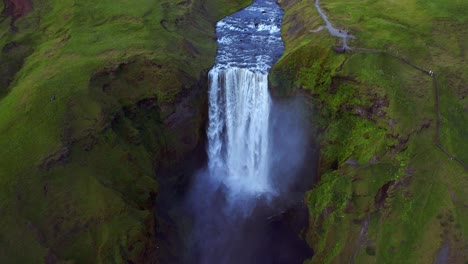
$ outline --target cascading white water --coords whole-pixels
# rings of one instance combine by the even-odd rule
[[[260,194],[273,191],[269,183],[269,129],[269,120],[271,101],[268,91],[268,77],[266,73],[234,67],[225,69],[213,68],[209,74],[210,83],[209,98],[208,156],[209,160],[209,171],[212,178],[225,184],[229,191],[235,193]]]
[[[280,34],[282,11],[274,0],[256,0],[251,6],[218,22],[217,29],[219,48],[215,66],[211,70],[209,74],[209,125],[207,130],[208,142],[209,174],[212,180],[223,184],[228,190],[227,195],[245,198],[245,194],[255,196],[274,193],[269,180],[270,170],[270,137],[269,120],[271,105],[271,100],[268,90],[268,71],[282,53],[284,49]]]
[[[187,206],[185,211],[191,212],[193,224],[193,232],[186,248],[194,248],[185,263],[218,263],[223,264],[256,263],[301,263],[306,258],[303,252],[308,252],[307,244],[298,242],[298,235],[278,220],[265,220],[302,198],[304,193],[290,192],[294,177],[301,167],[304,141],[290,112],[293,107],[283,112],[283,104],[273,103],[268,91],[268,71],[285,50],[280,34],[283,12],[275,0],[255,0],[252,5],[219,21],[217,25],[218,51],[215,64],[209,73],[209,122],[207,130],[207,138],[208,170],[202,170],[195,175],[191,192],[187,197]],[[182,226],[186,227],[187,221]]]

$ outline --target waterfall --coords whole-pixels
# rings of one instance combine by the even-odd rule
[[[297,201],[301,201],[305,190],[297,187],[295,178],[302,167],[306,140],[300,131],[305,131],[297,120],[301,115],[296,104],[285,105],[285,101],[272,100],[268,91],[268,73],[271,67],[283,53],[284,47],[280,34],[283,12],[275,0],[255,0],[252,5],[217,22],[218,51],[215,64],[209,73],[209,115],[207,131],[207,145],[208,167],[195,173],[191,191],[187,198],[187,204],[183,211],[190,213],[190,221],[183,221],[184,228],[188,222],[193,222],[193,231],[186,247],[192,250],[184,263],[218,263],[222,264],[255,263],[302,263],[309,251],[307,244],[300,240],[296,232],[281,218],[272,217],[289,207],[297,208]],[[307,219],[299,217],[299,223],[307,224]],[[308,216],[305,208],[303,216]]]
[[[208,137],[209,174],[217,180],[224,183],[231,193],[239,193],[260,194],[272,191],[268,180],[269,172],[269,120],[271,101],[268,91],[268,79],[266,73],[234,67],[223,69],[213,68],[209,74],[210,85],[209,96],[209,126],[207,131]]]
[[[283,52],[283,43],[280,36],[280,30],[282,15],[282,11],[274,0],[257,0],[249,7],[218,22],[217,31],[219,48],[216,63],[209,73],[209,123],[207,131],[208,143],[208,162],[209,174],[212,180],[224,185],[228,192],[228,196],[273,194],[274,191],[269,181],[270,167],[270,138],[269,121],[271,105],[271,100],[268,90],[268,71]]]

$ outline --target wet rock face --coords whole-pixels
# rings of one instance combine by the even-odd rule
[[[33,6],[31,1],[29,0],[3,0],[4,6],[2,13],[3,16],[7,16],[12,17],[13,21],[14,21],[32,11],[33,10]]]

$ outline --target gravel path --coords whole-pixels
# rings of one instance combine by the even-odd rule
[[[347,41],[348,37],[350,39],[355,39],[356,37],[352,35],[348,32],[344,30],[336,28],[331,23],[326,15],[321,8],[319,4],[319,0],[315,0],[315,6],[318,12],[319,13],[326,24],[326,26],[322,26],[314,30],[310,30],[310,32],[316,33],[324,29],[327,29],[329,33],[333,36],[341,38],[343,42],[343,49],[344,51],[349,50],[353,50],[352,48],[348,46]]]

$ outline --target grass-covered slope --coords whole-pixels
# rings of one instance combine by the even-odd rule
[[[281,0],[286,13],[282,29],[287,51],[272,71],[271,80],[275,94],[293,94],[299,88],[311,93],[312,102],[318,107],[317,125],[320,131],[321,152],[320,181],[306,196],[310,211],[309,242],[316,254],[308,263],[429,263],[436,259],[450,263],[465,263],[468,259],[466,248],[468,244],[468,174],[465,167],[452,160],[433,144],[436,131],[435,93],[432,78],[399,60],[384,54],[368,54],[357,51],[344,54],[335,54],[331,48],[339,40],[330,36],[326,30],[319,33],[308,32],[324,24],[315,8],[313,0]],[[358,38],[347,44],[355,48],[380,49],[405,58],[427,69],[435,72],[439,82],[441,125],[440,141],[443,147],[468,164],[468,117],[467,113],[468,99],[468,48],[468,1],[423,1],[354,1],[322,0],[320,4],[334,25],[349,31]]]
[[[213,62],[215,53],[214,24],[220,18],[247,4],[250,1],[238,0],[180,1],[158,0],[129,1],[123,0],[84,1],[62,0],[28,1],[9,0],[0,2],[3,11],[0,21],[0,263],[55,263],[60,261],[82,263],[137,263],[154,261],[158,253],[154,232],[154,219],[152,211],[158,190],[154,172],[160,167],[178,163],[197,144],[203,120],[204,84],[199,81]],[[33,4],[32,12],[17,12],[25,9],[21,2]]]

